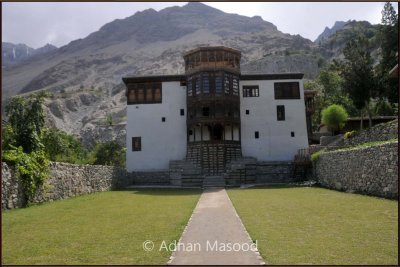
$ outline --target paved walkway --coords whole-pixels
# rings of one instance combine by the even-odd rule
[[[255,247],[236,212],[225,190],[226,189],[208,189],[204,191],[180,240],[176,250],[172,255],[168,264],[177,265],[236,265],[258,265],[265,263],[257,251],[251,250]]]

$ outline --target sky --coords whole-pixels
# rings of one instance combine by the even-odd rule
[[[158,11],[169,6],[184,6],[186,2],[103,2],[54,2],[42,3],[38,2],[20,3],[2,2],[2,42],[24,43],[33,48],[38,48],[50,43],[59,47],[65,45],[74,40],[85,37],[97,30],[103,25],[116,19],[122,19],[145,9],[152,8]],[[227,13],[233,13],[251,17],[257,15],[277,26],[278,30],[285,33],[298,34],[313,41],[322,33],[326,26],[332,27],[335,21],[360,20],[366,20],[373,24],[380,23],[384,2],[355,2],[309,3],[305,2],[299,3],[247,2],[243,3],[237,2],[203,2]],[[398,11],[397,3],[392,3],[393,7]]]

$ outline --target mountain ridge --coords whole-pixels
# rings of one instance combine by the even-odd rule
[[[109,138],[115,135],[112,129],[108,133],[101,124],[105,113],[110,114],[115,120],[122,124],[126,105],[122,76],[178,74],[184,74],[183,53],[198,46],[228,46],[242,51],[241,72],[273,73],[300,72],[305,73],[305,78],[315,78],[321,68],[334,57],[340,57],[344,40],[349,37],[339,30],[319,44],[300,36],[283,33],[274,25],[258,16],[250,17],[227,13],[200,3],[190,3],[182,7],[169,7],[159,11],[152,9],[140,11],[124,19],[118,19],[104,25],[97,31],[90,34],[84,38],[75,40],[64,46],[46,53],[44,57],[33,57],[20,64],[4,67],[2,73],[3,100],[18,93],[28,93],[40,90],[45,90],[57,96],[45,102],[50,125],[81,137],[88,143]],[[368,26],[361,23],[347,26],[362,28]],[[119,129],[118,136],[121,141],[123,134]],[[350,30],[343,28],[345,33]]]
[[[19,63],[32,57],[39,55],[44,54],[57,49],[57,47],[48,43],[43,46],[36,49],[32,48],[25,44],[21,43],[16,44],[9,42],[2,42],[2,65],[5,66]]]

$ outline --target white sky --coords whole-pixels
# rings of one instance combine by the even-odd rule
[[[38,2],[22,3],[6,3],[2,2],[2,41],[17,43],[24,43],[34,48],[38,48],[49,42],[59,47],[79,38],[83,38],[95,31],[105,24],[115,19],[121,19],[132,15],[136,12],[149,8],[153,8],[158,11],[169,6],[183,6],[187,2],[130,2],[126,3],[118,2],[73,2],[67,3],[63,2],[43,3]],[[384,2],[368,2],[300,3],[232,2],[206,2],[204,3],[228,13],[234,13],[251,17],[257,15],[277,26],[279,30],[285,33],[298,34],[306,38],[313,40],[323,31],[326,26],[332,27],[335,21],[360,20],[366,20],[373,24],[380,23]],[[396,10],[398,10],[397,3],[392,3]]]

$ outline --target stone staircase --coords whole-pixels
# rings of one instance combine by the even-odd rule
[[[202,170],[195,165],[191,162],[186,160],[174,160],[170,162],[169,171],[170,177],[170,181],[171,185],[185,187],[201,187],[203,184],[203,177]]]
[[[241,157],[241,151],[240,144],[212,143],[204,143],[202,144],[198,143],[188,145],[187,152],[186,160],[191,162],[198,168],[202,169],[203,174],[210,175],[220,175],[226,172],[226,164],[233,160]]]
[[[205,176],[203,182],[203,186],[201,187],[205,188],[220,187],[226,187],[225,180],[224,176]]]
[[[233,185],[250,184],[255,182],[256,178],[256,167],[257,159],[252,157],[242,157],[231,161],[226,165],[226,173],[224,174],[226,183],[228,185]]]

